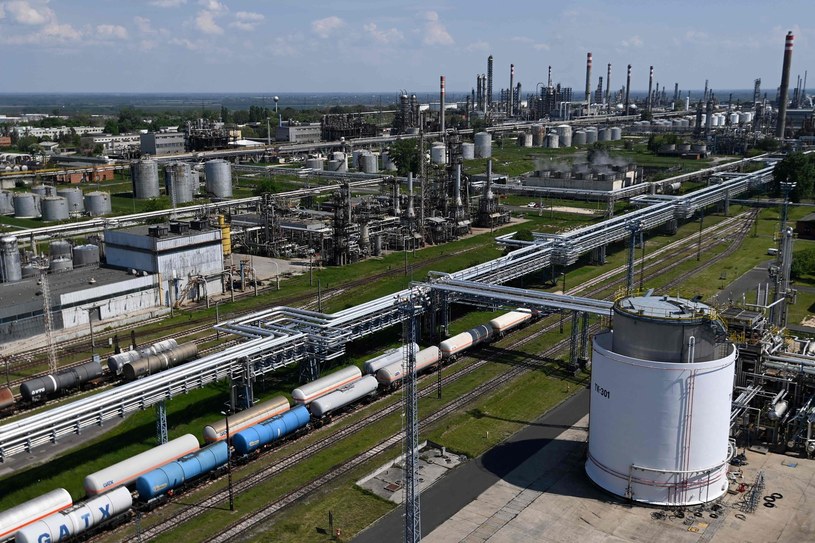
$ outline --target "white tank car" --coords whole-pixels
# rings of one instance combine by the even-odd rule
[[[71,496],[65,489],[59,488],[6,510],[0,513],[0,541],[5,541],[12,538],[17,531],[43,517],[70,507],[73,503]]]
[[[393,349],[381,355],[366,361],[363,366],[363,372],[370,375],[375,374],[378,370],[400,360],[404,359],[405,349],[401,347],[396,349]],[[419,351],[419,347],[417,343],[412,343],[411,348],[415,354]]]
[[[493,331],[499,334],[503,334],[515,328],[532,319],[532,315],[531,311],[520,308],[518,310],[512,311],[488,321],[491,327],[492,327]]]
[[[480,325],[465,332],[456,335],[440,343],[439,347],[444,357],[447,358],[453,356],[466,349],[489,339],[492,335],[492,328],[488,325]]]
[[[124,487],[119,487],[110,492],[99,495],[73,507],[49,516],[29,525],[16,533],[15,543],[36,543],[61,541],[67,537],[76,536],[108,520],[129,510],[132,505],[132,497],[130,491]]]
[[[400,381],[404,376],[402,361],[401,360],[379,370],[376,375],[377,381],[384,385],[390,385],[397,381]],[[441,358],[441,352],[439,348],[435,346],[431,346],[416,353],[416,370],[419,372],[430,366],[437,363]]]
[[[358,379],[362,376],[361,370],[355,366],[349,366],[324,377],[319,378],[296,389],[292,393],[292,397],[295,402],[306,404]]]
[[[309,410],[314,417],[320,418],[333,411],[344,407],[369,395],[374,393],[378,387],[377,379],[371,375],[367,375],[355,381],[317,399],[310,403]]]
[[[161,466],[199,449],[199,442],[193,434],[187,434],[139,454],[94,473],[87,475],[84,481],[84,487],[88,496],[93,496],[120,486],[128,485],[133,482],[141,475],[151,470]]]
[[[276,396],[271,399],[239,412],[228,417],[230,436],[234,436],[238,432],[262,422],[287,411],[290,407],[288,400],[282,396]],[[205,427],[204,430],[204,438],[207,443],[211,443],[219,441],[226,438],[226,421],[222,418],[216,422]]]

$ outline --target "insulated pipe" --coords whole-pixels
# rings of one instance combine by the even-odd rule
[[[587,56],[586,70],[585,93],[585,99],[587,107],[587,113],[591,102],[591,80],[592,58],[592,53],[588,51]]]
[[[440,124],[440,131],[443,137],[444,136],[445,130],[445,76],[441,75],[440,78],[440,110],[439,114]]]
[[[629,64],[627,67],[627,80],[625,94],[625,108],[624,115],[628,115],[629,109],[630,84],[631,82],[631,72],[632,66]]]
[[[781,82],[779,94],[779,108],[777,124],[776,137],[783,139],[785,131],[786,116],[788,96],[789,80],[792,54],[794,37],[791,31],[786,36]]]

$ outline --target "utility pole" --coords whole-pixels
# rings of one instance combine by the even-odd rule
[[[235,512],[234,501],[234,495],[232,477],[232,469],[230,441],[229,415],[231,411],[221,411],[221,414],[225,416],[227,455],[228,492],[229,506],[230,511]]]
[[[49,363],[49,372],[53,375],[57,370],[57,363],[56,350],[53,337],[53,323],[51,311],[49,280],[47,274],[48,262],[46,257],[43,257],[35,263],[40,272],[40,277],[41,291],[43,303],[43,320],[47,343],[47,351]]]
[[[421,511],[420,504],[418,451],[419,441],[418,395],[416,371],[416,357],[411,345],[416,341],[417,333],[417,309],[422,309],[415,304],[419,301],[413,298],[419,293],[411,288],[407,298],[397,301],[408,316],[405,333],[404,383],[403,388],[405,424],[405,438],[404,442],[405,452],[405,515],[404,538],[405,543],[415,543],[421,540]]]

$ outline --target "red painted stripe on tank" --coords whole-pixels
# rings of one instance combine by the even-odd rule
[[[281,407],[276,410],[268,412],[261,419],[255,418],[249,420],[235,426],[230,426],[230,436],[233,437],[237,433],[249,427],[260,424],[272,418],[290,410],[291,406],[281,406]],[[205,438],[206,443],[215,443],[224,440],[226,437],[225,433],[214,440]]]
[[[74,504],[72,502],[68,502],[65,506],[60,506],[50,511],[45,513],[40,516],[29,521],[23,524],[17,526],[3,533],[0,533],[0,539],[7,537],[23,528],[27,526],[43,519],[51,515],[66,509],[72,506]]]

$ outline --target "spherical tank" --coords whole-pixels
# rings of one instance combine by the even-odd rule
[[[587,141],[587,136],[585,130],[578,130],[573,133],[572,143],[576,146],[579,145],[585,145]]]
[[[725,327],[716,320],[709,306],[679,298],[650,296],[625,298],[615,303],[613,330],[595,336],[593,346],[589,442],[586,473],[599,486],[619,496],[650,504],[672,506],[687,506],[711,501],[723,495],[728,488],[727,473],[730,454],[728,441],[736,348],[726,340]]]
[[[165,185],[166,191],[174,205],[193,201],[193,186],[189,164],[181,162],[176,162],[168,165],[165,170]]]
[[[158,164],[155,160],[149,159],[142,159],[131,163],[131,174],[133,186],[134,197],[138,199],[147,199],[159,197],[160,193],[159,185]]]
[[[14,215],[13,194],[14,193],[5,191],[0,191],[0,215]]]
[[[55,197],[48,196],[41,199],[42,219],[45,221],[56,221],[68,219],[69,215],[67,200],[66,198],[57,196]]]
[[[475,134],[474,138],[475,152],[476,158],[491,158],[492,140],[492,136],[486,132],[480,132]]]
[[[13,236],[0,237],[0,281],[5,282],[13,282],[20,281],[22,277],[21,260],[17,238]]]
[[[58,196],[66,198],[69,214],[78,214],[85,211],[83,193],[81,189],[76,187],[61,188],[57,192]]]
[[[85,195],[85,208],[88,214],[92,216],[100,216],[110,214],[112,210],[110,196],[108,192],[94,191]]]
[[[206,188],[206,192],[218,198],[231,198],[233,194],[231,164],[225,160],[216,159],[207,161],[204,166]]]
[[[442,143],[433,144],[430,150],[431,161],[435,164],[444,164],[446,161],[446,146]]]
[[[32,193],[16,193],[13,197],[14,214],[16,218],[35,218],[40,217],[39,202],[39,195]]]
[[[73,255],[74,267],[80,267],[99,264],[100,259],[99,254],[99,246],[92,244],[86,244],[84,245],[80,245],[73,248]]]
[[[461,154],[463,160],[471,160],[475,159],[475,144],[467,142],[463,142],[461,145]]]

